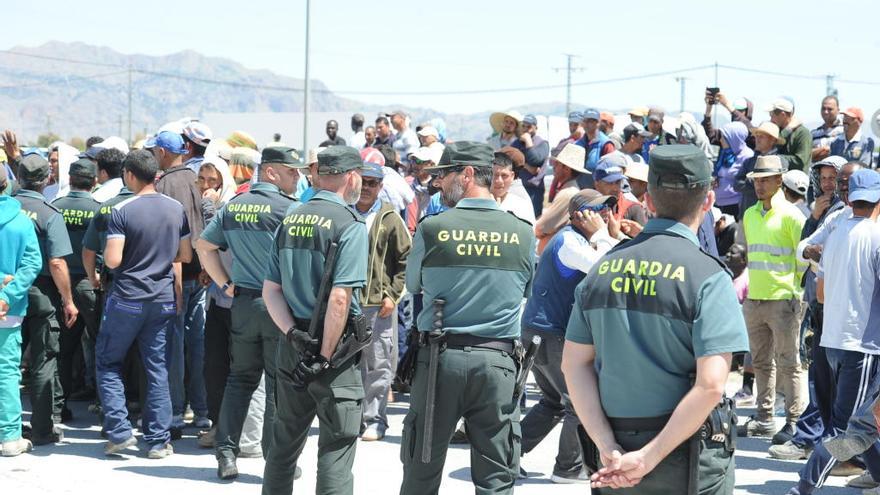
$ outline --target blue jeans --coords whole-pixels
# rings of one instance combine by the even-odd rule
[[[199,284],[197,280],[183,281],[183,309],[177,316],[170,341],[171,352],[168,367],[173,416],[183,415],[188,400],[195,416],[207,416],[208,410],[204,374],[205,333],[206,304],[206,289]],[[190,370],[187,377],[185,371]]]
[[[22,350],[22,340],[21,325],[10,328],[0,328],[0,442],[16,440],[21,438],[21,422],[22,410],[19,387],[21,379],[20,365]]]
[[[119,443],[132,436],[132,428],[128,418],[122,375],[123,362],[132,344],[137,340],[146,378],[146,396],[142,408],[142,416],[144,439],[150,446],[170,442],[171,408],[166,361],[169,349],[166,340],[175,320],[176,312],[175,303],[159,303],[128,301],[110,297],[107,302],[96,344],[96,364],[98,392],[104,412],[104,427],[110,442]]]
[[[832,378],[833,395],[830,424],[826,425],[827,436],[835,436],[843,434],[852,415],[858,415],[858,411],[866,404],[870,404],[871,398],[876,396],[880,382],[880,356],[865,354],[858,352],[826,348],[826,355]],[[800,479],[797,492],[804,495],[811,493],[816,488],[821,487],[837,460],[833,458],[821,442],[818,442],[808,461],[800,471]],[[865,460],[872,472],[880,471],[880,457],[877,452],[867,451],[865,455]]]

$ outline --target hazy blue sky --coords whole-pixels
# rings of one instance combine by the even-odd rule
[[[371,103],[420,105],[450,112],[474,112],[536,102],[564,101],[565,89],[480,94],[406,96],[400,92],[477,90],[564,84],[564,74],[552,70],[565,64],[564,52],[579,55],[574,63],[587,69],[572,76],[575,83],[678,69],[716,63],[814,76],[808,80],[721,70],[718,84],[731,96],[749,96],[761,106],[780,93],[794,97],[802,120],[817,120],[820,97],[825,93],[824,74],[835,74],[843,80],[875,81],[877,85],[838,82],[842,106],[859,105],[869,114],[880,106],[880,70],[875,58],[880,41],[873,24],[880,13],[880,2],[847,0],[817,1],[740,0],[735,2],[680,1],[670,2],[633,0],[624,2],[566,1],[503,2],[448,0],[444,2],[317,0],[312,1],[312,76],[337,91],[393,92],[399,96],[349,94],[345,96]],[[49,40],[78,41],[110,47],[122,52],[161,55],[185,49],[231,58],[251,68],[264,68],[295,77],[303,76],[305,0],[195,2],[155,0],[147,2],[41,0],[33,2],[13,2],[4,9],[4,28],[0,48],[41,44]],[[671,111],[679,108],[679,83],[673,75],[635,81],[572,88],[572,101],[616,110],[640,104],[661,104]],[[687,109],[701,110],[702,88],[715,82],[713,69],[688,72]]]

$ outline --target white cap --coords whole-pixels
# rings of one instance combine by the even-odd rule
[[[208,126],[201,122],[193,120],[185,125],[181,133],[198,146],[206,147],[210,143],[213,137],[212,132]]]
[[[93,146],[98,149],[114,149],[118,150],[124,154],[128,154],[130,150],[128,145],[125,140],[120,137],[116,136],[111,136],[98,143]]]
[[[424,137],[431,136],[439,140],[439,134],[437,130],[432,126],[424,126],[419,130],[417,134]]]
[[[779,110],[784,111],[788,113],[794,113],[794,106],[792,101],[788,99],[784,98],[776,98],[770,105],[767,109],[768,112],[771,112],[775,110]]]
[[[445,148],[438,146],[430,146],[428,147],[419,147],[412,155],[414,158],[420,161],[429,161],[436,165],[438,164]]]
[[[795,169],[786,172],[782,175],[783,185],[803,196],[806,196],[809,185],[809,178],[803,171]]]

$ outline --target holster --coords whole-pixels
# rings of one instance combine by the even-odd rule
[[[343,335],[337,345],[336,349],[330,359],[330,364],[333,368],[340,366],[359,354],[365,348],[370,345],[372,336],[372,329],[367,326],[367,320],[364,314],[351,315],[350,313]]]
[[[400,382],[411,386],[416,365],[419,348],[419,336],[420,332],[413,326],[407,334],[407,347],[405,352],[399,361],[396,374]]]

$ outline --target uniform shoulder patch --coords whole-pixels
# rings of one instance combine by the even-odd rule
[[[733,279],[733,275],[728,267],[725,262],[718,257],[706,252],[702,249],[698,249],[700,253],[717,263],[722,270],[727,273],[727,275]]]
[[[46,202],[48,201],[43,201],[43,203],[54,211],[60,214],[63,211],[57,207],[52,203]]]
[[[513,217],[529,226],[531,228],[535,226],[530,222],[516,215],[511,211],[508,210],[507,213],[513,216]]]

